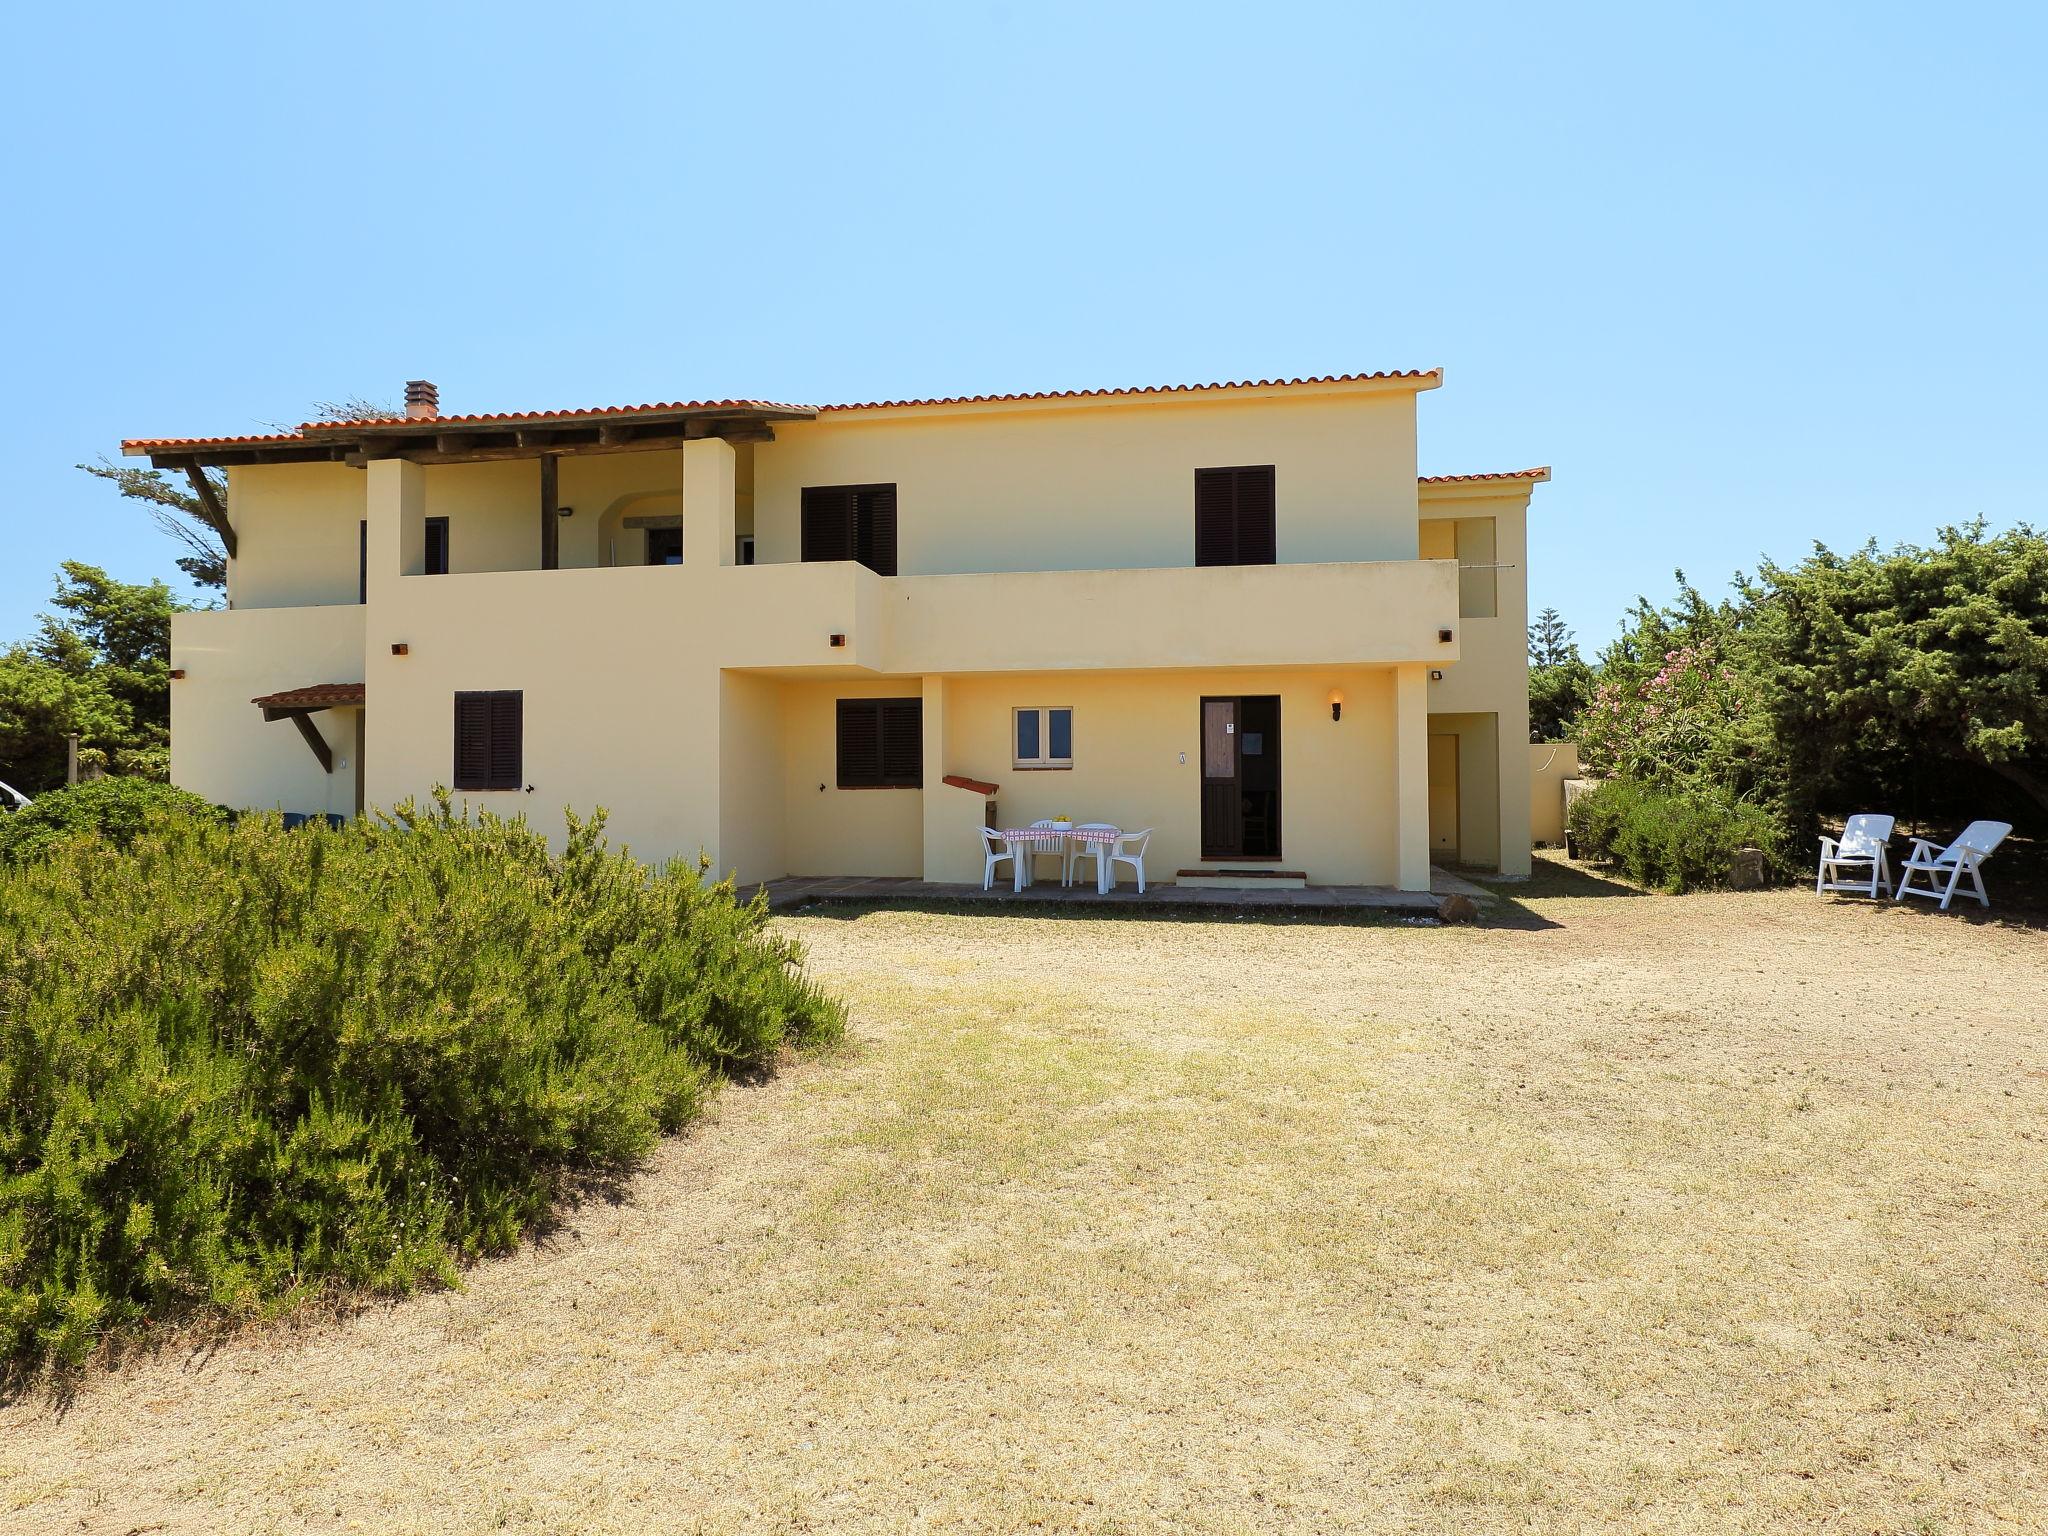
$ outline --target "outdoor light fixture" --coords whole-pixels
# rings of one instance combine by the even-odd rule
[[[562,505],[557,508],[557,514],[559,518],[566,519],[573,516],[575,510],[572,505]]]
[[[174,680],[179,680],[185,678],[186,674],[185,669],[179,668],[170,670],[169,677]]]
[[[409,654],[409,643],[399,642],[391,645],[390,649],[393,656],[405,656]]]
[[[1454,637],[1454,632],[1448,628],[1443,628],[1438,630],[1438,638],[1440,643],[1450,643]]]
[[[1429,680],[1433,682],[1441,682],[1444,678],[1444,672],[1440,669],[1430,669],[1429,674]]]
[[[1343,701],[1342,689],[1332,688],[1327,698],[1331,708],[1331,717],[1333,722],[1341,719],[1341,712]]]
[[[836,648],[844,647],[847,643],[845,634],[841,633],[835,633],[830,636],[829,641],[830,646]]]

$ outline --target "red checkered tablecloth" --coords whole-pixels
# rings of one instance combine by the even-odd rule
[[[1082,843],[1113,843],[1122,835],[1120,829],[1078,827],[1066,829],[1050,827],[1027,827],[1001,830],[1000,836],[1008,843],[1015,845],[1026,843],[1055,843],[1069,838]]]

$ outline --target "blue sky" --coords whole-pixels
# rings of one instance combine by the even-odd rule
[[[1447,385],[1420,402],[1425,472],[1554,465],[1532,521],[1531,603],[1557,605],[1587,643],[1607,638],[1635,593],[1668,594],[1675,566],[1712,590],[1763,554],[1916,537],[1972,515],[2045,523],[2039,464],[2048,451],[2048,98],[2037,78],[2048,26],[2021,7],[1131,6],[960,3],[934,6],[27,7],[8,23],[20,69],[0,105],[9,169],[5,560],[0,560],[0,639],[29,632],[63,557],[174,579],[173,550],[136,510],[70,467],[132,435],[239,432],[347,394],[396,399],[406,377],[434,378],[451,412],[741,395],[820,400],[1173,382],[1442,365]]]

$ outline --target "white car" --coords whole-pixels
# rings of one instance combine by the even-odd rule
[[[3,781],[0,781],[0,814],[26,809],[32,803],[29,797],[21,793]]]

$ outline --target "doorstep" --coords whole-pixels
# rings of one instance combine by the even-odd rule
[[[1276,890],[1301,890],[1307,888],[1307,876],[1302,872],[1264,868],[1243,868],[1225,867],[1212,869],[1181,869],[1176,872],[1176,884],[1182,888],[1199,889]]]

